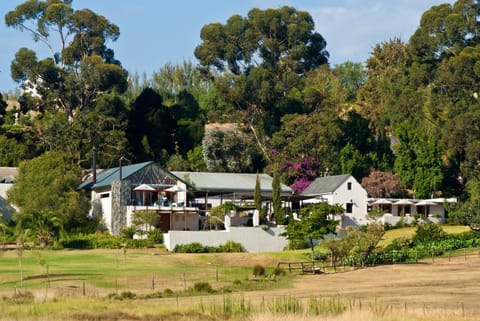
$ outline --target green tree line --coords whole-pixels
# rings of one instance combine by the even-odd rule
[[[333,66],[329,65],[328,41],[317,31],[310,13],[287,6],[264,10],[253,8],[244,16],[234,14],[227,21],[208,24],[199,30],[200,42],[193,52],[199,64],[188,61],[178,65],[167,64],[147,75],[129,75],[108,44],[121,36],[119,28],[105,17],[88,9],[74,10],[71,0],[24,1],[5,15],[5,26],[33,34],[33,40],[44,43],[51,55],[38,58],[36,51],[20,47],[11,62],[11,76],[23,90],[15,107],[7,107],[6,96],[0,100],[0,166],[21,166],[22,162],[34,159],[55,151],[81,172],[91,168],[93,147],[98,151],[98,167],[115,166],[123,155],[132,163],[155,159],[170,169],[201,171],[268,172],[300,192],[318,175],[352,173],[359,181],[378,171],[398,175],[403,191],[416,197],[459,196],[465,207],[478,212],[479,161],[480,157],[479,103],[480,53],[479,4],[473,0],[463,0],[431,7],[422,16],[417,29],[407,41],[396,38],[375,45],[366,62],[347,62]]]

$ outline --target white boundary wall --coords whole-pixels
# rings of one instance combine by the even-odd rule
[[[176,245],[187,244],[197,242],[205,246],[216,246],[223,245],[229,241],[240,243],[246,252],[279,252],[284,250],[288,244],[288,240],[283,236],[279,235],[285,231],[284,227],[270,228],[266,231],[261,227],[230,227],[226,230],[220,231],[170,231],[164,234],[164,244],[169,251],[173,251]]]

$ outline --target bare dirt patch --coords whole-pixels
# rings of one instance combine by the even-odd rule
[[[415,264],[404,264],[370,267],[349,272],[314,275],[302,275],[294,283],[294,289],[278,290],[255,294],[272,296],[289,295],[301,298],[308,298],[313,296],[330,297],[338,296],[348,300],[370,302],[375,301],[401,308],[420,308],[425,307],[443,309],[467,309],[472,312],[480,313],[480,307],[478,303],[478,293],[480,293],[480,257],[470,257],[466,262],[464,258],[444,259],[438,259],[433,262],[426,262]]]

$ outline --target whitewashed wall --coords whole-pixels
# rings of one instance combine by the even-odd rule
[[[205,246],[219,246],[231,241],[239,243],[243,246],[245,251],[250,252],[276,252],[283,251],[289,243],[285,236],[279,236],[286,230],[282,227],[265,230],[261,227],[229,227],[228,230],[222,231],[170,231],[164,234],[164,242],[166,247],[170,252],[174,249],[176,245],[187,244],[194,242],[198,242]]]

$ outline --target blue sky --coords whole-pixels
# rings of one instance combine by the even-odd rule
[[[292,6],[299,10],[308,11],[314,19],[316,29],[326,40],[332,66],[346,61],[365,62],[374,45],[396,37],[407,41],[417,28],[422,14],[432,6],[447,2],[455,3],[450,0],[282,0],[133,0],[73,0],[74,9],[88,8],[102,15],[120,27],[120,39],[108,45],[114,49],[116,56],[130,73],[146,73],[148,77],[167,63],[180,63],[187,59],[196,62],[193,53],[195,48],[200,42],[200,29],[206,24],[216,22],[225,23],[230,16],[237,14],[245,16],[251,8],[278,8],[284,5]],[[0,51],[0,91],[12,90],[17,86],[10,78],[10,64],[17,50],[22,47],[28,47],[36,51],[40,59],[48,56],[43,46],[34,43],[29,33],[5,27],[4,18],[5,14],[25,1],[17,0],[0,0],[0,37],[2,45]]]

